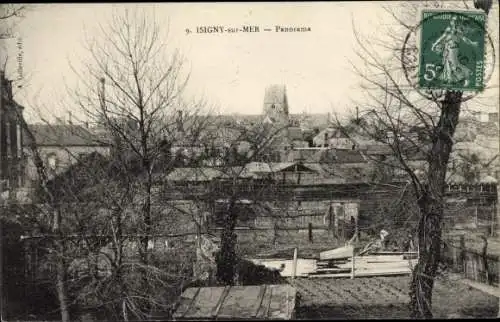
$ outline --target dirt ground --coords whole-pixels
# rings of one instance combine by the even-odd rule
[[[393,319],[409,319],[409,298],[408,294],[409,276],[400,277],[379,277],[348,279],[314,278],[300,278],[288,281],[297,287],[300,297],[297,309],[297,319],[378,319],[382,318]],[[446,279],[436,281],[433,298],[433,309],[435,318],[455,318],[459,317],[474,318],[481,318],[496,317],[498,310],[498,298],[472,288],[457,281]]]

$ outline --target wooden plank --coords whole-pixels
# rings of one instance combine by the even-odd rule
[[[411,261],[388,262],[370,262],[356,261],[356,268],[359,264],[359,266],[368,267],[385,267],[398,266],[402,266],[406,265],[407,266],[416,265],[416,261],[409,262]],[[343,265],[347,265],[349,264],[345,264]]]
[[[320,260],[337,259],[344,258],[348,258],[352,257],[354,249],[353,246],[346,246],[338,248],[322,252],[320,252]]]
[[[356,266],[355,270],[360,272],[369,271],[387,271],[402,270],[411,269],[415,268],[410,266],[404,265],[406,266],[400,265],[402,266],[388,266],[384,267],[376,266],[369,267],[365,266],[366,267],[360,267]],[[341,267],[341,269],[350,269],[352,268],[346,267]]]
[[[296,297],[296,289],[288,285],[272,285],[273,291],[268,314],[266,319],[291,319],[292,314],[295,308],[291,308],[291,298]]]
[[[231,286],[225,286],[222,294],[216,306],[212,312],[211,315],[212,319],[213,318],[217,317],[218,313],[220,310],[225,299],[231,288]]]
[[[358,267],[392,267],[409,266],[407,267],[415,266],[417,262],[416,261],[412,262],[405,261],[397,262],[377,263],[370,263],[366,262],[356,261],[355,265]],[[352,266],[352,263],[345,263],[347,264],[335,265],[339,268],[347,268]]]
[[[173,315],[173,318],[180,318],[184,316],[185,314],[190,308],[192,304],[196,298],[200,289],[201,288],[195,287],[191,288],[189,288],[184,291],[181,296],[180,303],[175,312]]]
[[[257,286],[233,286],[230,291],[223,304],[220,310],[217,318],[234,318],[249,319],[253,315],[258,296],[260,292],[260,286],[256,285]]]
[[[389,261],[394,260],[403,260],[403,255],[367,255],[363,256],[355,256],[357,260],[385,260]]]
[[[288,301],[287,299],[288,306],[287,315],[288,319],[295,319],[296,317],[295,312],[296,314],[296,306],[297,292],[296,288],[292,287],[291,286],[291,290],[288,294]]]
[[[356,257],[356,260],[369,261],[387,262],[396,261],[403,261],[418,260],[418,258],[410,258],[402,256],[372,256],[368,257],[362,256],[358,256],[360,257]]]
[[[359,271],[357,267],[356,269],[359,273],[360,274],[380,274],[391,273],[406,272],[410,272],[413,270],[409,267],[390,267],[386,268],[380,268],[364,269],[360,269]]]
[[[224,292],[225,287],[204,287],[199,290],[197,297],[189,309],[183,317],[193,319],[204,319],[211,318],[213,312],[216,306]]]
[[[391,272],[362,272],[356,273],[356,277],[361,277],[382,276],[404,275],[412,274],[410,269],[406,270],[402,270]],[[321,274],[309,275],[309,278],[350,278],[352,274],[348,273],[339,273],[337,274]]]
[[[297,274],[297,267],[298,261],[297,263],[298,257],[298,252],[297,248],[294,248],[293,260],[292,267],[292,278],[295,278]]]
[[[371,256],[376,255],[374,256],[381,255],[387,255],[391,256],[402,255],[418,255],[418,252],[385,252],[381,251],[383,252],[376,252],[370,253]]]
[[[400,267],[402,266],[413,267],[418,263],[414,262],[408,262],[403,261],[401,262],[362,262],[360,263],[356,262],[356,267]],[[348,265],[342,265],[344,266],[340,266],[340,267],[344,267]]]
[[[350,272],[351,270],[351,268],[320,268],[313,272],[314,273],[331,272]]]
[[[260,291],[258,296],[255,308],[254,314],[252,314],[252,318],[255,318],[259,312],[260,309],[266,292],[267,286],[265,285],[261,285],[260,287]]]
[[[402,262],[409,263],[417,262],[414,260],[378,260],[361,260],[356,262],[365,263],[383,263],[381,264],[390,263],[404,263]]]
[[[261,305],[256,316],[256,318],[261,319],[267,319],[268,314],[270,305],[272,299],[272,295],[273,289],[270,285],[268,285],[265,292]]]

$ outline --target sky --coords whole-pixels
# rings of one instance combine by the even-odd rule
[[[360,80],[355,74],[350,63],[361,64],[354,55],[355,41],[353,30],[353,20],[356,30],[369,37],[376,34],[382,24],[389,18],[379,2],[364,1],[360,2],[350,2],[278,3],[154,3],[143,5],[153,10],[164,28],[162,35],[171,48],[178,48],[185,58],[186,66],[190,71],[190,79],[186,95],[198,97],[202,96],[223,113],[260,114],[263,108],[263,99],[266,86],[273,84],[285,84],[291,113],[315,113],[342,112],[353,108],[351,99],[358,99]],[[26,107],[25,114],[29,122],[37,121],[40,116],[35,110],[41,111],[43,117],[49,120],[57,116],[67,119],[68,111],[73,109],[70,103],[60,104],[67,99],[67,88],[77,84],[77,79],[70,67],[69,61],[78,69],[78,58],[85,55],[85,33],[91,38],[98,33],[96,26],[107,21],[115,9],[133,4],[37,4],[17,25],[17,35],[23,41],[23,87],[15,92],[15,99]],[[227,27],[250,25],[259,26],[261,33],[216,34],[186,34],[186,28],[193,30],[198,26],[207,26],[220,25]],[[5,46],[8,55],[7,74],[17,79],[16,38],[7,42]],[[275,32],[275,25],[286,26],[309,27],[311,32]],[[272,28],[272,32],[261,32],[264,27]]]

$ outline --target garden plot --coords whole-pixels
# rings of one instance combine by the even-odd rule
[[[367,319],[390,318],[409,319],[409,276],[383,276],[381,277],[367,277],[351,279],[334,279],[330,278],[320,279],[300,278],[290,279],[289,283],[295,287],[300,295],[300,299],[297,314],[297,319]],[[447,318],[453,315],[468,317],[496,317],[498,310],[498,298],[468,287],[456,281],[437,280],[435,284],[433,300],[433,312],[436,318]]]

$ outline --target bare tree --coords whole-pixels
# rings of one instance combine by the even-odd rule
[[[264,208],[268,208],[266,203],[276,204],[280,200],[289,206],[284,199],[288,196],[273,194],[281,183],[274,179],[271,174],[260,176],[247,167],[253,163],[268,167],[273,161],[277,162],[279,156],[272,156],[276,151],[274,143],[285,137],[288,124],[279,124],[273,125],[258,123],[254,124],[234,123],[226,125],[221,125],[217,131],[208,133],[209,137],[208,142],[221,142],[218,146],[210,146],[207,160],[213,160],[212,164],[219,174],[211,184],[208,193],[212,203],[217,199],[223,202],[222,216],[221,220],[223,224],[220,239],[220,250],[217,255],[216,261],[217,265],[217,280],[224,285],[232,285],[238,282],[238,266],[240,259],[237,251],[238,243],[235,228],[241,216],[238,212],[242,210],[240,206],[242,201],[248,200],[255,205],[260,205]],[[270,210],[271,215],[277,217],[284,216],[275,210]],[[231,135],[225,135],[221,129],[225,129]],[[274,197],[276,202],[268,200],[270,195]],[[281,207],[284,213],[285,207]]]
[[[36,171],[38,176],[37,185],[42,195],[44,202],[39,209],[48,219],[45,224],[50,223],[52,249],[55,253],[56,271],[56,278],[55,282],[59,303],[62,321],[70,321],[70,316],[68,302],[68,294],[66,286],[66,274],[67,270],[66,255],[67,251],[62,226],[62,210],[56,196],[49,188],[49,176],[47,166],[40,154],[35,136],[24,119],[22,115],[17,115],[18,119],[27,138],[29,152],[31,153]]]
[[[30,6],[23,4],[2,4],[0,7],[0,20],[2,23],[2,27],[0,30],[0,39],[5,39],[12,38],[13,36],[14,29],[16,25],[18,18],[22,18]]]
[[[414,271],[410,288],[412,317],[432,318],[432,290],[440,259],[443,211],[444,207],[444,191],[449,161],[454,142],[453,138],[459,119],[462,102],[466,98],[462,92],[452,91],[432,91],[420,96],[413,87],[408,85],[404,74],[415,77],[417,70],[418,54],[415,40],[406,35],[415,35],[419,23],[416,19],[419,7],[442,7],[440,2],[421,2],[413,4],[407,4],[406,9],[387,7],[387,11],[394,19],[394,25],[390,23],[386,38],[368,40],[355,32],[359,49],[358,54],[364,65],[353,64],[354,71],[363,79],[362,88],[368,99],[364,104],[363,117],[355,116],[352,121],[355,130],[349,128],[351,137],[363,137],[390,148],[393,158],[372,160],[379,164],[384,164],[404,172],[411,185],[420,214],[418,229],[419,261]],[[423,155],[425,163],[418,165],[411,160],[417,154]],[[444,7],[455,8],[463,3],[444,3]],[[337,127],[347,128],[337,119]]]
[[[154,181],[159,181],[178,165],[180,155],[175,156],[174,147],[181,145],[191,146],[196,145],[207,122],[207,117],[202,114],[208,105],[203,101],[187,101],[183,95],[189,76],[183,69],[183,60],[178,51],[170,47],[159,23],[151,12],[126,9],[122,12],[116,12],[108,24],[99,26],[99,36],[87,41],[89,59],[83,61],[84,69],[73,68],[84,86],[72,91],[76,103],[90,121],[102,128],[112,140],[113,150],[112,156],[116,162],[116,169],[122,176],[115,179],[116,191],[112,197],[107,194],[105,200],[101,200],[111,212],[113,227],[113,248],[116,254],[115,261],[121,261],[124,235],[125,211],[133,211],[134,232],[128,231],[127,241],[134,235],[139,246],[138,251],[141,265],[136,265],[142,276],[141,295],[135,298],[124,290],[123,312],[121,318],[127,318],[127,312],[136,312],[135,318],[143,318],[154,301],[152,291],[154,273],[157,269],[152,262],[150,247],[157,223],[158,200]],[[118,269],[115,275],[123,279]]]

